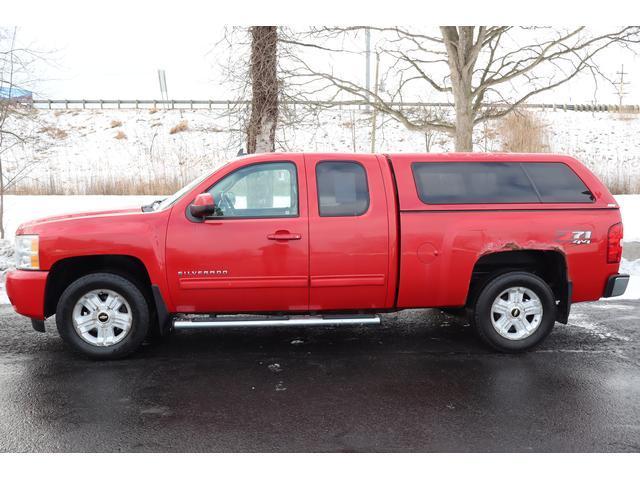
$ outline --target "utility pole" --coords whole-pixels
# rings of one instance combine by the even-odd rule
[[[366,97],[367,101],[370,101],[370,94],[369,96],[370,88],[370,72],[371,42],[371,37],[370,30],[367,26],[365,29],[365,43],[366,43],[365,47],[366,57],[365,73]],[[369,110],[369,106],[367,104],[367,110]]]
[[[372,122],[371,145],[371,153],[375,153],[376,147],[376,141],[377,119],[377,109],[374,107],[372,115]],[[377,97],[379,93],[379,64],[380,62],[379,53],[376,53],[375,83],[374,88],[374,95]]]
[[[168,108],[168,99],[169,99],[168,95],[166,79],[166,74],[165,70],[159,68],[158,72],[158,76],[161,95],[161,99],[165,102],[165,108]]]
[[[619,98],[619,106],[622,107],[623,101],[623,97],[629,93],[625,91],[625,86],[629,84],[629,82],[624,80],[625,76],[629,74],[624,71],[624,64],[622,64],[620,71],[615,73],[619,76],[619,80],[614,84],[617,86],[616,93]]]

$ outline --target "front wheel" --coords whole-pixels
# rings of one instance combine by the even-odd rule
[[[496,350],[511,353],[524,351],[541,342],[551,331],[555,323],[557,312],[554,295],[547,283],[536,275],[525,272],[509,272],[501,275],[488,282],[481,292],[476,301],[473,318],[476,331],[481,339]]]
[[[144,340],[149,328],[149,309],[144,296],[138,287],[128,280],[118,275],[107,273],[97,273],[81,277],[66,288],[59,300],[56,313],[56,324],[59,334],[72,349],[88,357],[96,359],[115,359],[124,357],[134,352]]]

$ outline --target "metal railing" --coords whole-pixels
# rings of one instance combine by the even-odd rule
[[[143,100],[139,99],[129,100],[75,99],[36,99],[27,101],[21,101],[17,103],[41,109],[87,109],[91,108],[104,109],[112,108],[121,109],[230,109],[250,105],[250,100],[161,100],[157,99]],[[602,111],[609,112],[621,112],[640,113],[640,105],[575,104],[541,103],[522,104],[522,108],[544,110],[561,111],[594,112]],[[371,107],[367,102],[358,100],[332,101],[301,101],[283,100],[280,104],[290,106],[350,109],[365,109]],[[452,108],[453,104],[445,102],[390,102],[386,105],[402,109],[431,108]],[[491,104],[495,107],[501,105]]]

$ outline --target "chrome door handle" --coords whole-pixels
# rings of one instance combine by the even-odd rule
[[[297,233],[291,233],[287,231],[278,231],[272,234],[268,234],[267,237],[270,240],[283,241],[300,240],[302,237],[302,235]]]

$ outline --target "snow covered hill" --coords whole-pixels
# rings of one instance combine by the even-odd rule
[[[243,142],[241,114],[218,110],[137,110],[133,109],[87,110],[38,110],[32,120],[23,120],[15,127],[27,132],[37,140],[22,149],[13,149],[5,159],[5,169],[10,177],[27,164],[32,165],[19,185],[39,187],[37,193],[111,193],[109,189],[132,181],[139,185],[161,179],[170,186],[184,183],[204,170],[235,157]],[[534,113],[543,125],[550,151],[571,154],[582,160],[609,184],[631,182],[640,190],[640,115],[603,112],[579,112],[545,111]],[[346,151],[368,152],[371,148],[371,114],[363,110],[345,110],[333,109],[318,112],[306,111],[288,112],[280,124],[277,134],[278,151]],[[376,149],[382,152],[425,152],[427,139],[423,133],[409,131],[395,121],[379,116]],[[475,134],[476,150],[500,151],[504,149],[501,122],[496,122],[477,128]],[[429,139],[431,151],[451,151],[451,139],[444,134],[436,133]]]

